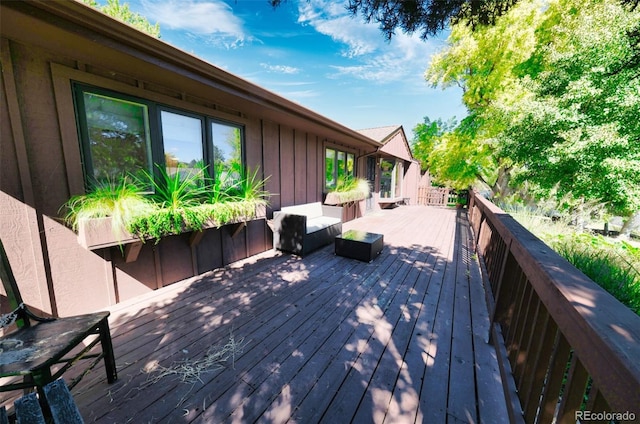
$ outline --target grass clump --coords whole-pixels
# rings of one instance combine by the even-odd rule
[[[626,242],[611,242],[600,236],[587,233],[576,233],[572,234],[560,234],[549,237],[545,241],[557,252],[599,285],[640,316],[640,249],[633,246]]]
[[[513,205],[501,207],[519,222],[596,283],[637,314],[640,315],[640,249],[625,241],[610,239],[581,230],[575,225],[571,225],[576,219],[565,215],[546,212],[535,208]]]
[[[370,193],[370,186],[367,180],[362,178],[355,178],[351,176],[348,176],[343,178],[339,178],[334,189],[329,192],[328,197],[331,196],[329,203],[335,204],[339,204],[353,202],[363,200],[369,197]]]
[[[115,234],[120,234],[122,227],[142,240],[154,239],[158,242],[161,237],[191,231],[198,231],[208,226],[221,226],[226,224],[255,218],[257,210],[267,205],[269,193],[263,190],[266,179],[259,179],[258,170],[252,172],[244,170],[239,163],[230,167],[220,169],[214,177],[209,176],[206,168],[179,168],[170,174],[165,167],[157,165],[157,174],[144,173],[146,181],[136,181],[125,176],[117,184],[110,183],[96,184],[95,189],[84,195],[72,197],[63,207],[66,211],[65,222],[76,231],[81,221],[92,218],[111,217]],[[153,194],[145,194],[140,187],[153,187]]]
[[[123,227],[137,215],[151,213],[157,209],[157,205],[145,196],[141,188],[131,180],[126,177],[117,182],[109,181],[98,182],[94,184],[94,189],[87,194],[72,196],[68,202],[60,209],[64,211],[63,219],[66,224],[76,231],[81,221],[97,218],[112,217],[113,228]]]

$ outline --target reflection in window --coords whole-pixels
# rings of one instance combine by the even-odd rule
[[[394,191],[392,196],[397,198],[402,197],[402,183],[403,167],[403,163],[400,161],[396,161],[395,165],[394,186]]]
[[[348,153],[347,156],[346,167],[346,171],[347,175],[355,175],[355,155],[351,153]]]
[[[333,188],[336,186],[335,165],[335,161],[336,151],[332,149],[326,149],[325,160],[325,184],[326,188]]]
[[[86,129],[84,148],[86,170],[93,179],[89,178],[89,183],[109,181],[118,181],[122,176],[130,174],[140,178],[143,171],[152,172],[152,158],[148,114],[148,109],[146,105],[121,99],[113,98],[93,93],[83,92],[82,98],[83,108],[79,111],[84,114]]]
[[[185,176],[199,172],[203,166],[203,138],[202,123],[201,119],[188,116],[163,110],[161,113],[161,123],[166,169],[169,176],[173,175],[177,172],[181,172],[181,176]]]
[[[213,167],[214,176],[227,184],[233,184],[240,179],[242,170],[242,132],[240,127],[216,122],[211,122],[211,135],[212,145]]]
[[[388,159],[382,159],[380,166],[381,170],[380,185],[380,198],[397,198],[402,197],[402,186],[403,164],[402,162]]]
[[[394,161],[383,159],[380,165],[381,170],[380,183],[380,198],[389,198],[393,197],[392,192],[394,172]]]
[[[325,188],[329,190],[335,188],[338,182],[355,176],[355,155],[352,153],[348,153],[334,149],[326,148],[325,151]]]
[[[346,171],[346,167],[345,152],[339,151],[337,153],[337,177],[338,181],[344,181],[344,179]]]

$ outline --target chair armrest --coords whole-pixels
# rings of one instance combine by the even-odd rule
[[[279,211],[275,211],[273,217],[273,230],[279,232],[290,230],[293,228],[299,229],[303,234],[306,233],[306,229],[307,215],[300,215]]]

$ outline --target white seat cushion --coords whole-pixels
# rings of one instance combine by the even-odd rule
[[[335,218],[323,216],[311,219],[307,219],[307,228],[306,232],[309,234],[314,232],[328,227],[332,225],[340,223],[342,221],[338,218]]]
[[[323,216],[322,203],[318,202],[306,204],[284,207],[280,211],[290,214],[300,215],[304,215],[311,219],[317,218]]]

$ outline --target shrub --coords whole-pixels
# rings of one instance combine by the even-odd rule
[[[254,218],[258,207],[266,205],[269,193],[262,189],[266,180],[259,179],[257,170],[253,172],[245,171],[241,168],[222,171],[214,178],[209,177],[204,167],[197,172],[178,170],[170,176],[164,167],[157,165],[160,178],[156,179],[150,174],[146,172],[146,181],[133,182],[128,178],[123,178],[116,184],[97,185],[95,190],[87,194],[71,198],[64,206],[67,210],[64,221],[77,231],[79,220],[84,219],[112,216],[114,231],[123,227],[141,239],[158,239],[167,235],[200,230],[208,225],[217,226]],[[154,189],[154,194],[146,197],[140,187],[149,187],[149,181]]]
[[[77,195],[70,198],[61,209],[65,211],[63,218],[66,224],[76,231],[81,221],[95,218],[112,217],[113,228],[119,228],[126,225],[135,215],[151,213],[158,207],[146,197],[138,185],[126,177],[117,182],[109,181],[95,183],[92,191],[83,195]]]
[[[546,241],[550,246],[586,275],[640,316],[640,260],[638,256],[638,249],[625,242],[615,243],[608,242],[604,237],[583,233],[577,233],[570,235],[559,235]]]

